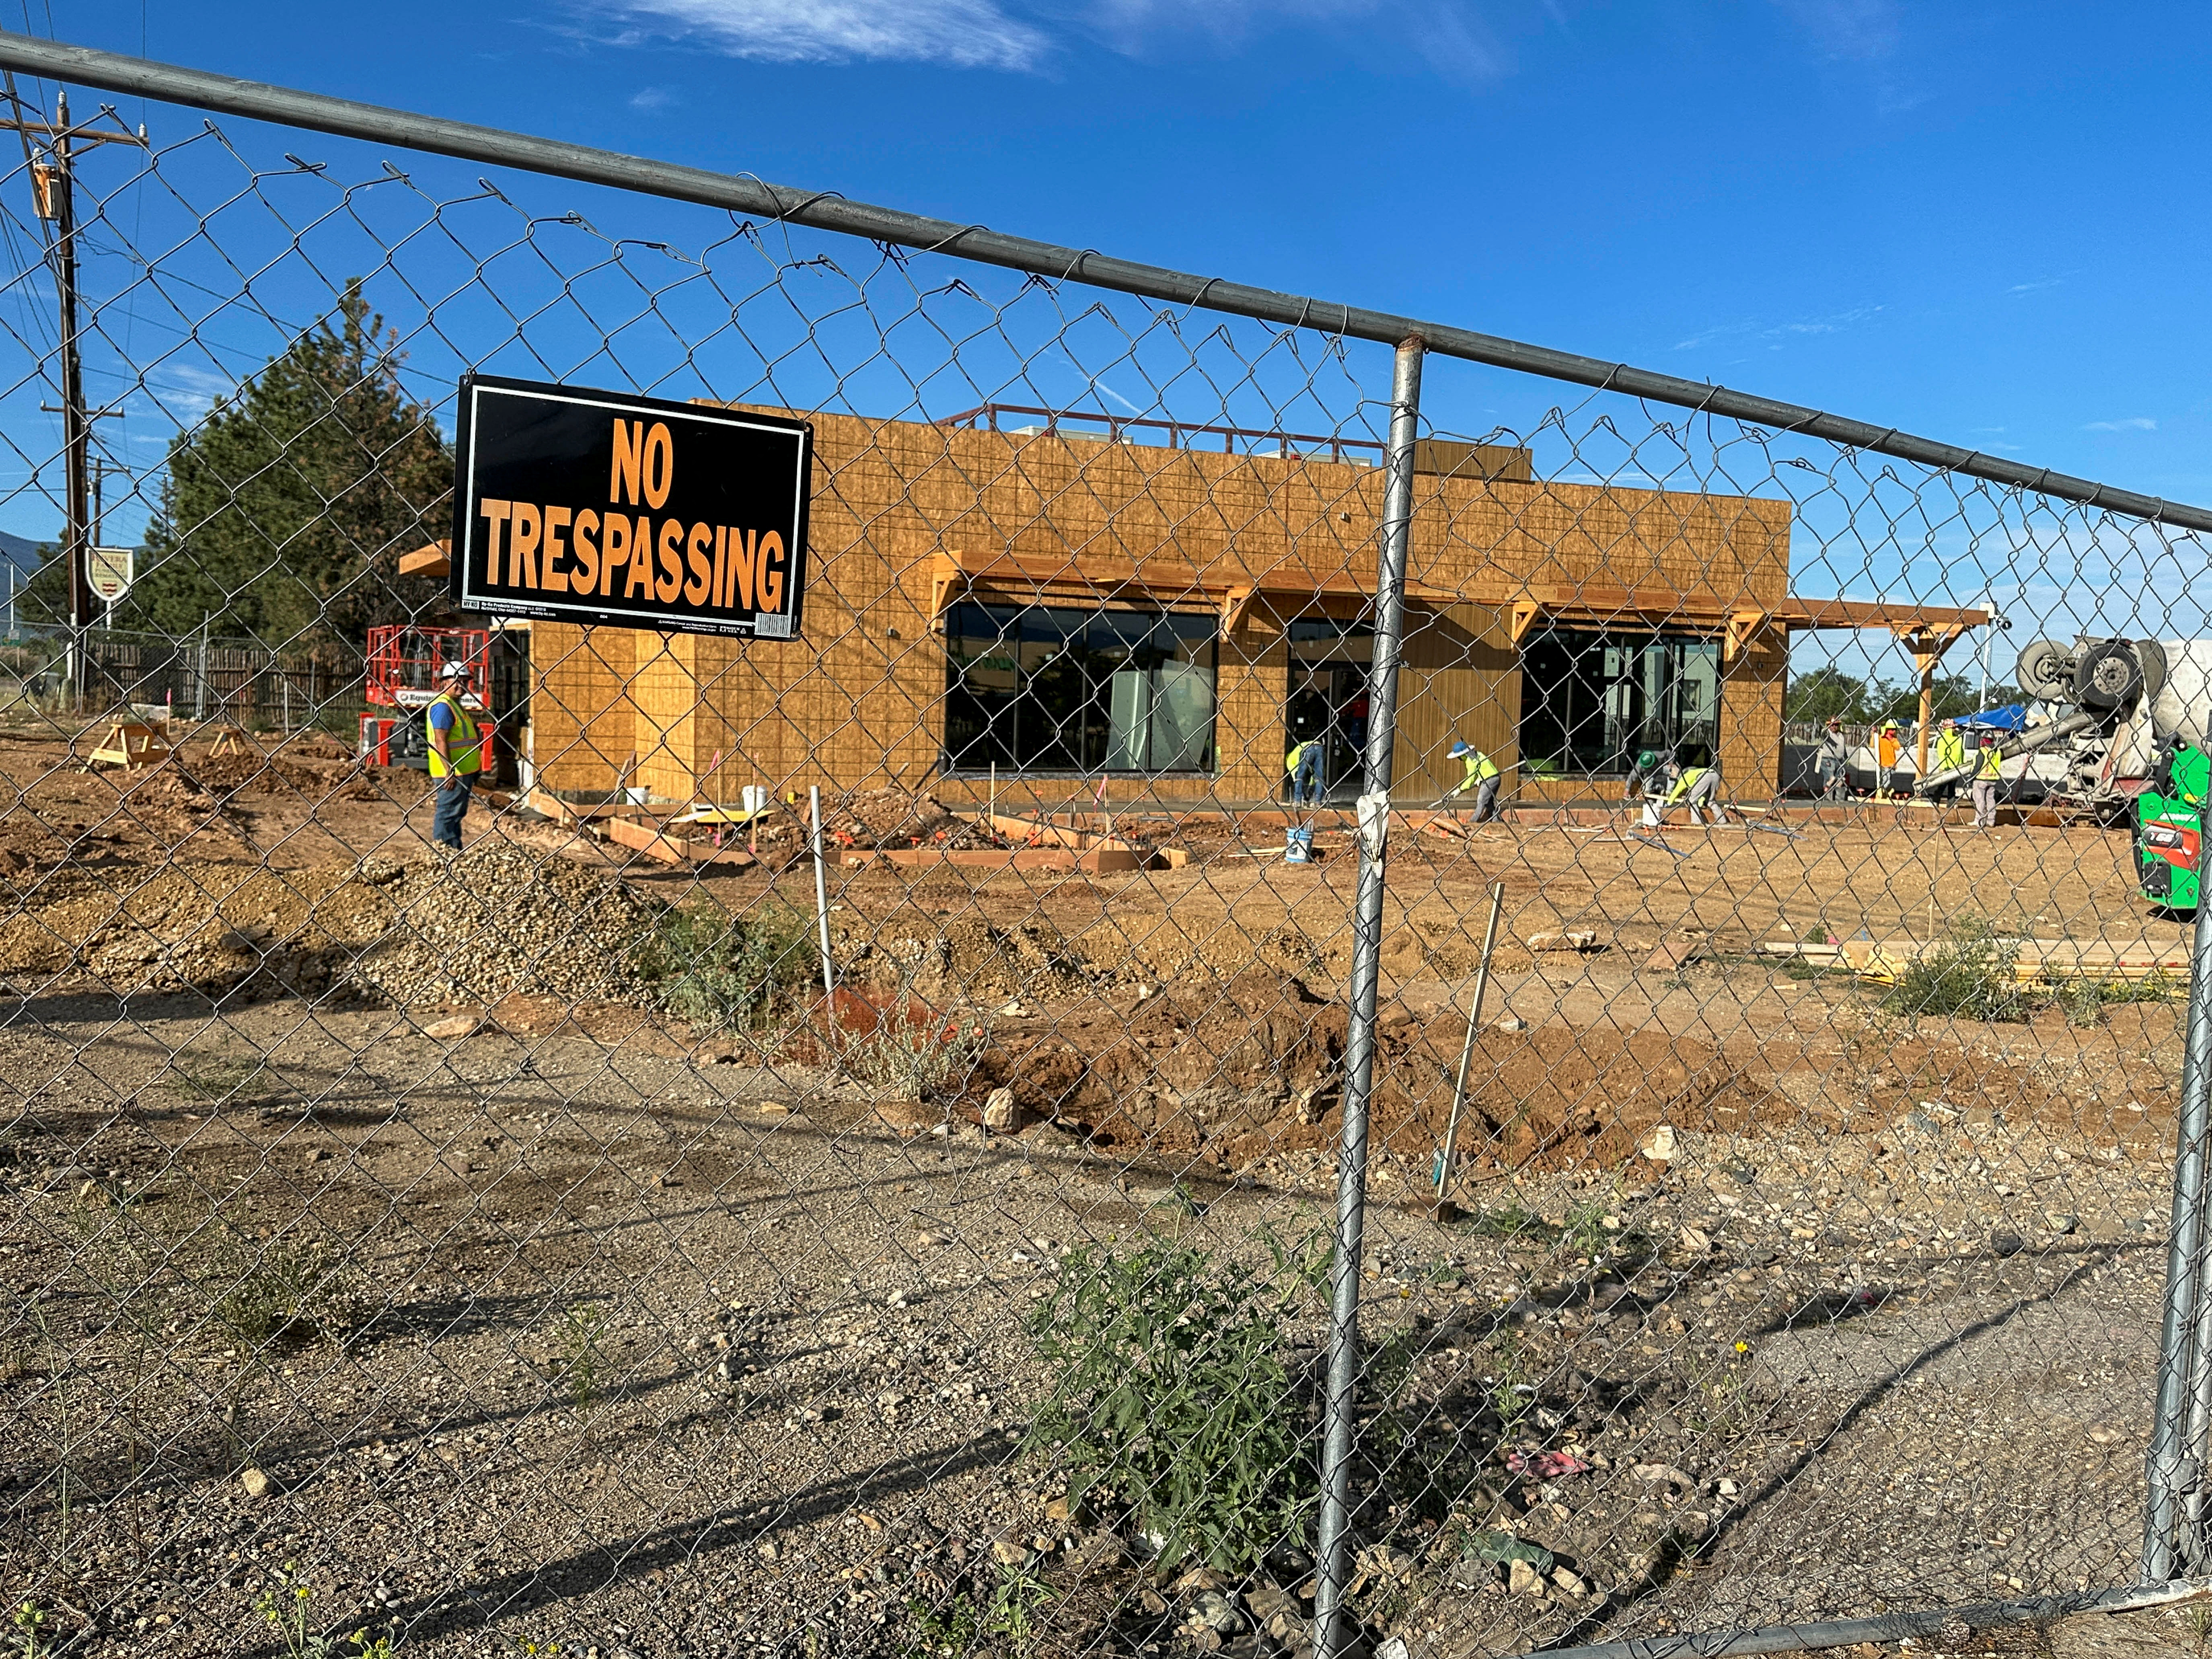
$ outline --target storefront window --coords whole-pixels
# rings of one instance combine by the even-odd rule
[[[1716,641],[1662,635],[1554,628],[1528,636],[1521,653],[1522,682],[1519,745],[1525,769],[1536,775],[1616,775],[1626,774],[1643,749],[1695,760],[1698,750],[1708,757],[1717,745],[1719,650]]]
[[[1214,769],[1217,619],[1213,616],[965,603],[951,608],[946,619],[948,667],[945,763],[949,771],[1066,772],[1202,773]]]

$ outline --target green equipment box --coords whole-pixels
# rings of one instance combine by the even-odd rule
[[[2170,910],[2195,911],[2199,902],[2199,852],[2203,825],[2203,806],[2212,782],[2212,757],[2193,746],[2178,745],[2162,761],[2136,802],[2135,839],[2140,892],[2143,897]]]

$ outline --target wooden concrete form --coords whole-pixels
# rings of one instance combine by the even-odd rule
[[[621,773],[663,799],[728,800],[754,782],[779,797],[817,782],[836,790],[927,787],[949,803],[983,804],[984,778],[939,776],[945,696],[945,645],[933,624],[961,600],[1138,605],[1211,612],[1218,622],[1217,769],[1210,776],[1109,777],[1107,801],[1270,798],[1281,791],[1292,619],[1357,617],[1372,585],[1382,479],[1376,467],[1306,458],[1212,453],[817,415],[812,571],[801,641],[778,642],[537,624],[533,646],[533,750],[538,776],[552,788],[605,790]],[[1777,783],[1787,639],[1790,503],[1780,500],[1548,482],[1492,457],[1480,466],[1418,477],[1395,791],[1433,799],[1458,778],[1445,750],[1460,738],[1515,763],[1522,695],[1516,634],[1547,617],[1579,626],[1662,627],[1727,641],[1720,682],[1720,763],[1733,792],[1761,794]],[[1508,793],[1527,803],[1589,799],[1591,781],[1512,775]],[[1002,775],[1000,787],[1066,792],[1071,781]]]

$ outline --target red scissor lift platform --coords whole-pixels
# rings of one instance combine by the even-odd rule
[[[489,763],[496,731],[495,712],[490,706],[491,631],[484,629],[387,624],[368,629],[365,696],[372,709],[362,717],[359,753],[368,764],[427,766],[428,741],[420,711],[438,696],[441,672],[447,663],[459,661],[470,669],[469,690],[460,700],[478,720]]]

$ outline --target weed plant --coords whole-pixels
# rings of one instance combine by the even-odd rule
[[[1030,1567],[996,1564],[996,1576],[987,1595],[964,1586],[934,1608],[912,1598],[906,1603],[908,1614],[932,1645],[927,1651],[954,1656],[985,1653],[1021,1659],[1030,1652],[1036,1638],[1039,1614],[1059,1594]]]
[[[278,1638],[285,1659],[393,1659],[396,1644],[392,1635],[372,1638],[365,1626],[336,1641],[321,1634],[313,1625],[313,1589],[291,1563],[274,1573],[275,1583],[260,1590],[255,1607]]]
[[[2054,999],[2072,1025],[2092,1029],[2102,1023],[2105,1009],[2112,1006],[2169,1002],[2178,994],[2175,981],[2161,969],[2155,969],[2141,980],[2081,978],[2060,982],[2054,990]]]
[[[916,1102],[942,1099],[956,1094],[969,1082],[990,1042],[989,1027],[984,1022],[949,1018],[902,999],[859,1030],[836,1029],[836,1055],[843,1069],[861,1084],[895,1098]]]
[[[1923,949],[1904,969],[1881,1002],[1885,1011],[1910,1018],[1933,1017],[2011,1023],[2026,1020],[2030,1005],[2015,980],[2020,946],[2016,940],[1998,935],[1987,921],[1976,918],[1962,918],[1953,924],[1950,938]]]
[[[350,1265],[322,1241],[302,1242],[287,1238],[258,1240],[228,1224],[216,1222],[200,1236],[198,1249],[180,1245],[173,1258],[215,1321],[242,1343],[257,1348],[279,1337],[343,1339],[357,1322],[360,1299]]]
[[[605,1309],[580,1302],[567,1308],[555,1328],[554,1339],[556,1349],[556,1374],[568,1384],[573,1402],[580,1412],[589,1412],[601,1397],[600,1376],[605,1359],[604,1345],[611,1324]]]
[[[1316,1442],[1309,1400],[1279,1354],[1283,1327],[1310,1294],[1309,1278],[1269,1285],[1199,1249],[1157,1244],[1127,1255],[1076,1253],[1064,1261],[1054,1293],[1034,1310],[1031,1323],[1052,1383],[1030,1431],[1028,1449],[1057,1454],[1069,1477],[1069,1503],[1122,1512],[1157,1548],[1164,1572],[1191,1557],[1218,1571],[1243,1572],[1274,1548],[1304,1540],[1317,1495]]]
[[[639,968],[668,1011],[694,1026],[725,1033],[758,1029],[796,986],[809,980],[814,969],[805,918],[792,908],[770,902],[739,918],[713,902],[702,901],[664,911],[643,948]]]

